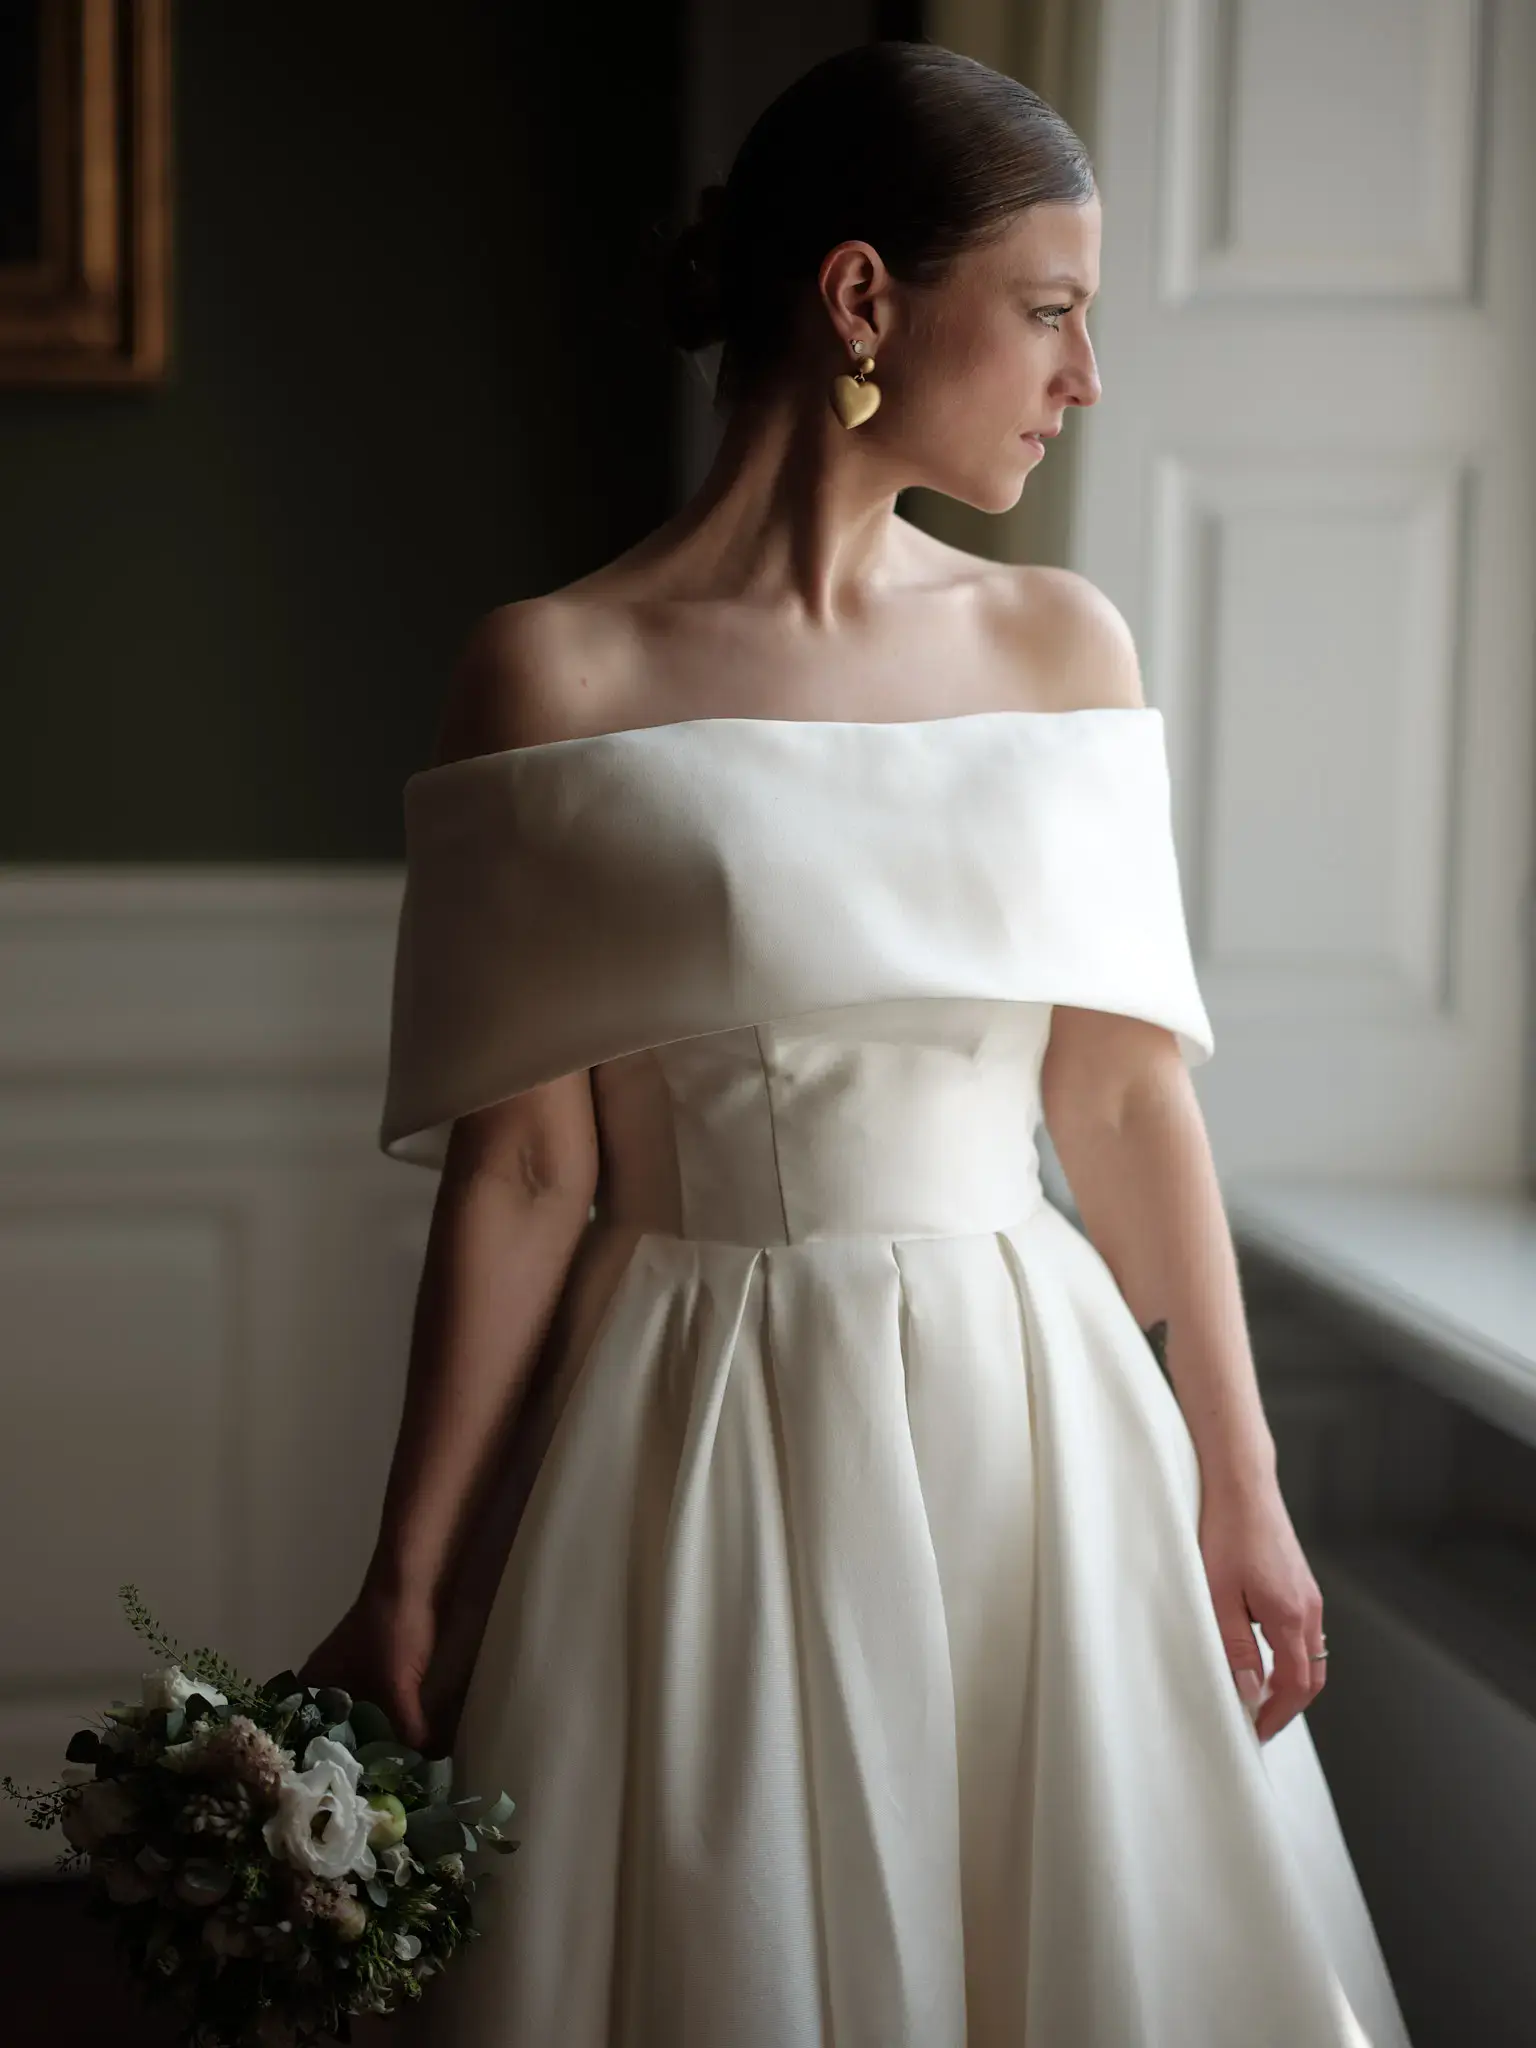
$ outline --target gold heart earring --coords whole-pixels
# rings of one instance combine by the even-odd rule
[[[843,427],[852,429],[871,417],[879,407],[881,396],[880,388],[868,380],[875,367],[875,358],[871,356],[860,361],[855,374],[839,373],[833,381],[830,395],[832,404]],[[864,359],[866,344],[857,338],[851,345],[855,356]]]

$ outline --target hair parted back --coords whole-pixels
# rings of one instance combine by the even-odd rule
[[[956,51],[923,41],[881,40],[840,51],[800,76],[761,113],[742,143],[725,181],[704,186],[695,219],[668,244],[662,279],[663,311],[671,340],[689,353],[723,342],[717,400],[733,399],[783,360],[790,346],[798,301],[830,249],[848,238],[868,240],[897,279],[916,286],[936,283],[957,254],[1004,232],[1021,211],[1044,202],[1084,203],[1097,190],[1087,149],[1066,121],[1030,87]]]

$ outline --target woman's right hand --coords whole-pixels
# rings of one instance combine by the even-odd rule
[[[385,1592],[367,1583],[333,1630],[316,1646],[296,1675],[303,1686],[335,1685],[382,1708],[403,1743],[430,1756],[433,1731],[425,1701],[427,1677],[437,1639],[437,1617],[431,1601]]]

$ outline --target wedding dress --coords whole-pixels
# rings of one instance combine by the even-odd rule
[[[429,768],[406,785],[408,852],[382,1144],[399,1159],[439,1161],[452,1118],[574,1069],[593,1068],[605,1163],[595,1218],[571,1272],[542,1449],[475,1663],[455,1753],[460,1787],[512,1794],[521,1848],[490,1866],[475,1905],[482,1931],[422,2001],[420,2039],[457,2048],[1406,2048],[1405,2028],[1303,1716],[1261,1746],[1228,1668],[1197,1541],[1199,1467],[1175,1394],[1104,1261],[1040,1188],[1038,1076],[1055,1003],[1127,1013],[1170,1029],[1191,1066],[1214,1050],[1183,921],[1160,711],[976,712],[900,724],[713,717],[541,744]]]

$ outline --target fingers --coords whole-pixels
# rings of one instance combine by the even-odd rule
[[[1251,1718],[1257,1714],[1264,1696],[1264,1670],[1261,1652],[1246,1608],[1240,1596],[1229,1595],[1218,1604],[1217,1613],[1223,1645],[1239,1694]]]
[[[420,1692],[414,1685],[397,1687],[395,1694],[395,1712],[391,1717],[401,1738],[411,1747],[422,1748],[430,1733],[429,1718],[425,1711]]]
[[[1320,1603],[1310,1603],[1305,1613],[1282,1620],[1266,1620],[1263,1625],[1274,1652],[1270,1695],[1263,1706],[1254,1727],[1261,1743],[1267,1741],[1310,1704],[1325,1684],[1326,1663],[1313,1655],[1324,1647]]]

